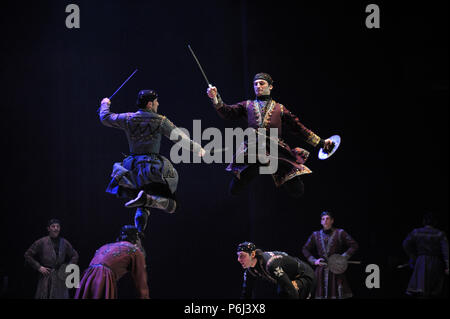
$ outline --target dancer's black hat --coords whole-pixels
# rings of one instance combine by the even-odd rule
[[[272,85],[273,81],[271,76],[269,74],[265,73],[257,73],[254,78],[253,81],[253,82],[260,79],[267,81],[269,85]]]
[[[154,100],[158,98],[158,95],[156,91],[154,90],[142,90],[138,93],[138,97],[136,102],[137,106],[137,107],[142,109],[146,107],[146,106],[149,101],[153,102]]]
[[[242,242],[244,243],[240,243],[237,248],[237,252],[242,252],[240,251],[246,252],[250,254],[252,252],[256,250],[256,247],[254,243],[248,242]]]

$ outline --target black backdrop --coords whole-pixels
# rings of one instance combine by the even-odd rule
[[[295,200],[275,188],[270,177],[264,176],[253,183],[248,191],[233,199],[226,194],[231,175],[224,170],[226,164],[177,164],[181,210],[172,216],[153,210],[147,231],[146,243],[151,297],[157,299],[188,298],[235,298],[239,296],[242,270],[236,261],[235,248],[239,242],[249,239],[265,250],[282,250],[302,258],[301,248],[312,231],[320,228],[320,212],[327,208],[336,214],[335,225],[348,231],[361,245],[354,259],[364,261],[361,266],[351,266],[347,274],[357,298],[403,298],[410,270],[396,270],[394,266],[407,261],[400,244],[408,232],[420,226],[423,210],[433,210],[438,216],[441,229],[448,231],[448,6],[442,2],[417,4],[376,2],[381,8],[381,29],[366,29],[365,24],[367,2],[310,3],[247,1],[77,1],[1,2],[2,58],[1,63],[2,111],[2,164],[1,266],[9,281],[6,298],[33,298],[37,275],[24,265],[23,254],[33,241],[45,235],[46,221],[53,216],[62,220],[62,236],[68,239],[80,254],[80,267],[85,269],[98,246],[113,240],[121,225],[132,222],[134,211],[125,209],[120,201],[105,193],[112,166],[129,149],[122,131],[102,127],[96,114],[99,101],[112,93],[135,68],[139,69],[135,76],[112,100],[112,110],[118,112],[133,111],[137,91],[144,88],[155,88],[160,94],[160,111],[177,125],[192,131],[192,119],[202,119],[202,127],[237,127],[243,122],[225,122],[216,115],[206,95],[206,85],[187,48],[191,45],[225,101],[230,103],[253,97],[251,81],[256,72],[269,72],[275,80],[273,96],[301,118],[302,122],[322,137],[338,133],[344,138],[341,148],[330,160],[320,161],[309,145],[299,145],[313,152],[307,163],[314,173],[304,178],[306,190],[303,199]],[[381,269],[381,289],[365,288],[365,264],[378,264]],[[78,30],[65,28],[66,6],[75,2],[81,10],[81,26]],[[120,297],[133,298],[131,286],[124,278]],[[172,143],[165,139],[161,152],[167,156]]]

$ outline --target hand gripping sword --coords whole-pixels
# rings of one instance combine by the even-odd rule
[[[200,63],[192,49],[190,45],[188,45],[188,47],[198,66],[209,88],[213,87],[210,83],[207,77],[206,76],[205,72],[204,72],[202,67],[201,67]],[[216,97],[220,95],[217,92],[217,96],[213,99],[215,105],[216,104],[218,103],[218,98]]]

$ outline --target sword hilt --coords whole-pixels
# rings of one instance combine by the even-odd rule
[[[218,100],[217,95],[212,99],[214,104],[218,104]],[[208,83],[208,87],[211,88],[213,87],[212,84]]]

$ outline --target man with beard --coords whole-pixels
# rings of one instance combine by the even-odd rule
[[[37,289],[35,296],[36,299],[65,299],[69,298],[69,293],[65,283],[65,267],[67,263],[76,264],[79,257],[77,252],[67,240],[59,236],[61,229],[61,222],[56,219],[51,219],[48,223],[48,235],[34,242],[28,250],[24,253],[25,260],[31,267],[40,273]]]

